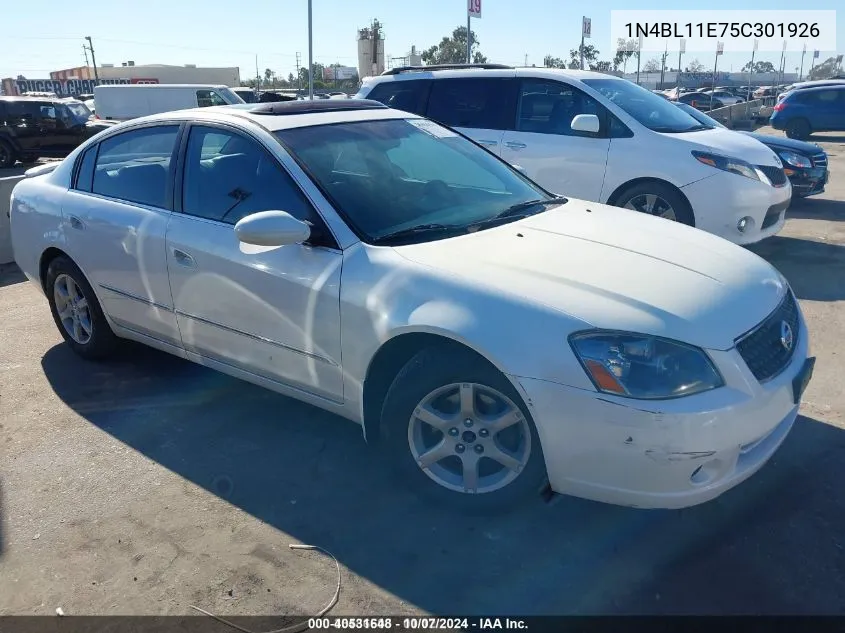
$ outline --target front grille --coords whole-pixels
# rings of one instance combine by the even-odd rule
[[[826,167],[828,164],[828,157],[823,151],[822,153],[816,154],[811,157],[813,165],[817,167]]]
[[[759,165],[756,167],[763,172],[775,187],[783,186],[787,182],[787,178],[783,168],[769,166]]]
[[[761,382],[769,380],[781,373],[789,363],[798,344],[799,328],[799,316],[798,307],[792,292],[788,291],[786,296],[776,310],[753,330],[736,340],[736,347],[752,374]],[[788,348],[782,341],[785,322],[792,332],[792,343]]]

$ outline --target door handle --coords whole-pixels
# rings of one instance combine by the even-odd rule
[[[69,216],[69,223],[72,228],[78,230],[84,230],[85,226],[84,222],[79,218],[75,216]]]
[[[478,140],[477,142],[482,145],[487,146],[497,146],[499,142],[492,140]]]
[[[196,263],[193,257],[187,253],[181,250],[173,248],[172,251],[175,261],[180,265],[186,267],[192,268],[196,267]]]
[[[509,141],[504,144],[509,148],[512,149],[521,149],[527,147],[526,143],[511,141]]]

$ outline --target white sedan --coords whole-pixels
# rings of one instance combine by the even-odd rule
[[[58,328],[68,345],[86,359],[113,354],[121,338],[140,342],[337,413],[361,425],[368,442],[376,442],[398,473],[419,490],[469,509],[502,508],[546,490],[629,506],[675,508],[709,501],[753,474],[772,456],[792,426],[813,367],[805,321],[785,279],[763,259],[722,239],[680,224],[590,202],[555,197],[470,140],[433,122],[367,101],[323,100],[208,108],[167,113],[120,124],[86,142],[57,166],[34,168],[12,193],[11,228],[15,257],[23,272],[45,293]]]

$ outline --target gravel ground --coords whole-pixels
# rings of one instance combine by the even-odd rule
[[[118,362],[97,365],[79,360],[62,344],[43,297],[10,266],[0,273],[0,614],[54,614],[57,606],[69,614],[191,614],[190,604],[221,614],[313,614],[331,598],[337,577],[333,562],[317,553],[289,550],[288,543],[306,542],[330,549],[342,566],[342,592],[333,614],[464,613],[563,614],[608,613],[841,613],[845,610],[845,504],[840,485],[845,476],[843,419],[845,358],[840,348],[845,314],[845,137],[819,137],[831,155],[832,184],[823,196],[794,204],[784,233],[752,248],[782,270],[794,287],[810,324],[817,369],[795,428],[773,460],[754,478],[712,503],[681,511],[640,511],[562,497],[497,520],[460,517],[424,504],[394,484],[362,440],[359,427],[310,407],[169,356],[132,345]]]

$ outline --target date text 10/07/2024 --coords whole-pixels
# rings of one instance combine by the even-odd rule
[[[629,38],[647,37],[658,38],[772,38],[818,38],[820,34],[819,23],[796,22],[792,23],[758,22],[704,22],[692,23],[654,22],[630,23],[624,25]]]
[[[488,617],[366,617],[323,617],[308,619],[308,628],[316,630],[362,630],[431,631],[515,630],[527,630],[528,626],[525,620],[518,618]]]

